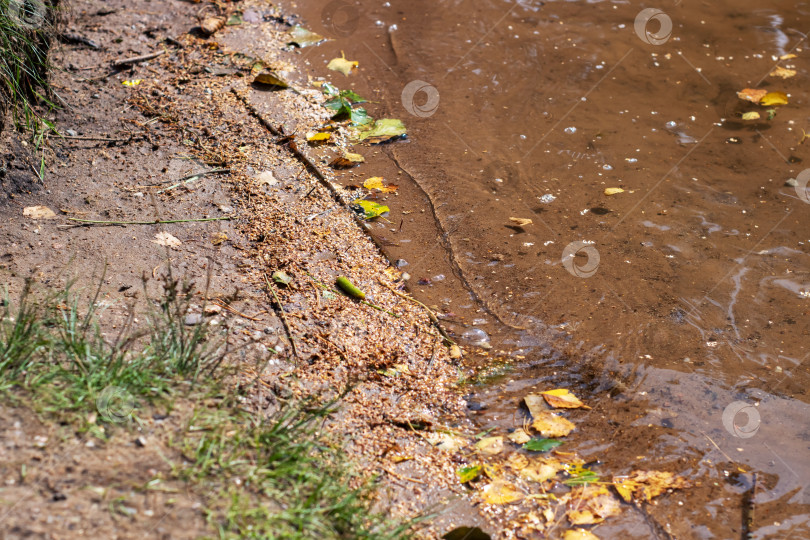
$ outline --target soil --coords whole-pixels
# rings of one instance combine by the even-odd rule
[[[808,480],[806,308],[807,234],[805,203],[783,181],[801,172],[805,73],[788,80],[765,78],[765,88],[790,91],[790,106],[778,108],[774,122],[745,125],[734,115],[749,108],[735,94],[773,69],[772,55],[803,52],[797,31],[808,19],[788,1],[757,11],[753,5],[674,6],[666,11],[678,24],[672,40],[658,47],[642,42],[632,29],[639,7],[628,4],[532,3],[396,2],[240,4],[244,22],[206,37],[196,28],[201,6],[185,2],[74,2],[68,27],[102,46],[59,45],[55,86],[70,105],[54,118],[67,139],[51,138],[44,181],[38,178],[32,149],[18,133],[3,134],[2,270],[13,293],[28,276],[44,286],[62,286],[70,278],[89,291],[102,278],[109,332],[140,302],[143,277],[151,289],[168,270],[193,280],[236,310],[216,317],[241,348],[243,381],[262,380],[251,406],[270,413],[286,392],[341,398],[341,412],[328,428],[349,438],[347,451],[369,473],[381,474],[381,503],[395,515],[438,514],[421,533],[432,538],[456,525],[479,525],[497,537],[514,537],[515,510],[481,506],[472,491],[459,485],[454,470],[472,459],[435,449],[412,426],[505,433],[524,422],[520,401],[530,391],[569,387],[594,408],[568,415],[578,426],[565,445],[608,476],[638,469],[669,470],[689,478],[693,486],[624,512],[593,530],[602,538],[810,538],[810,500],[803,489]],[[135,489],[168,466],[127,438],[94,448],[68,427],[43,425],[32,412],[10,408],[4,416],[3,520],[7,537],[142,537],[147,530],[172,538],[206,534],[200,501]],[[309,81],[320,76],[369,98],[373,116],[403,118],[410,132],[407,140],[361,149],[367,161],[361,168],[337,175],[327,168],[335,147],[305,148],[327,180],[319,181],[261,121],[298,138],[329,118]],[[392,210],[387,219],[360,225],[345,203],[355,196],[350,185],[376,175],[399,185],[398,194],[378,196]],[[466,344],[463,364],[453,361],[424,310],[390,291],[404,282],[388,261],[407,261],[408,290],[437,312],[454,340],[487,333],[487,349]],[[755,437],[742,438],[723,427],[723,413],[732,403],[756,404],[762,420]],[[274,91],[250,85],[249,56],[285,72],[298,91]],[[429,115],[401,96],[406,84],[417,79],[437,88],[440,105]],[[377,304],[400,318],[322,290],[346,274]],[[75,225],[66,218],[122,221],[228,217],[234,219],[192,223],[99,227]],[[289,49],[284,33],[297,21],[332,39],[317,47]],[[284,314],[268,295],[264,276],[279,269],[294,277],[291,287],[278,290]],[[324,63],[342,52],[361,67],[348,78],[326,70]],[[167,55],[112,73],[109,62],[165,49]],[[21,210],[45,204],[59,214],[55,220],[28,220]],[[183,242],[167,249],[152,242],[163,231]],[[578,240],[580,249],[572,267],[562,249]],[[228,168],[163,191],[193,173]],[[596,271],[586,279],[588,255],[598,254]],[[123,496],[134,512],[108,506]],[[532,225],[516,227],[509,217],[532,218]],[[727,44],[731,15],[740,20]],[[623,187],[624,193],[604,195],[608,187]]]

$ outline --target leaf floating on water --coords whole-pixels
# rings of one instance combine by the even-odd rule
[[[491,540],[491,536],[483,531],[478,527],[469,527],[463,526],[452,530],[445,534],[442,538],[444,540]]]
[[[487,437],[483,438],[474,445],[476,449],[483,454],[488,455],[495,455],[501,452],[504,448],[504,438],[501,436],[496,436],[492,437]]]
[[[536,418],[547,412],[547,408],[545,404],[542,396],[538,394],[529,394],[523,397],[523,401],[533,418]]]
[[[317,45],[326,40],[323,36],[310,31],[300,26],[296,26],[288,32],[291,38],[288,43],[296,45],[302,48],[310,46]]]
[[[523,445],[523,449],[530,451],[537,452],[546,452],[564,443],[554,439],[540,439],[534,438]]]
[[[254,77],[254,83],[267,86],[274,86],[282,88],[289,88],[289,83],[279,76],[278,74],[271,70],[265,69]]]
[[[794,76],[797,74],[796,70],[784,68],[778,65],[769,75],[772,77],[780,77],[786,79]]]
[[[581,408],[588,409],[592,408],[586,405],[567,389],[556,389],[542,392],[540,393],[549,405],[556,408]]]
[[[384,178],[380,177],[373,177],[368,179],[363,183],[363,187],[367,189],[374,189],[379,191],[383,193],[395,193],[399,187],[396,185],[391,185],[385,186],[383,183]]]
[[[314,144],[312,145],[324,144],[330,141],[332,134],[327,132],[311,132],[306,134],[306,138],[308,142]]]
[[[337,278],[336,283],[339,289],[347,295],[353,298],[360,299],[365,299],[365,293],[354,285],[348,278],[342,276]]]
[[[621,188],[617,187],[610,187],[612,188],[607,188],[604,190],[604,194],[608,196],[614,195],[616,194],[623,193],[625,190]]]
[[[668,490],[673,489],[682,489],[688,487],[689,483],[685,478],[678,476],[671,472],[659,471],[633,471],[629,476],[620,478],[614,478],[613,483],[614,487],[619,494],[625,501],[629,502],[633,499],[638,499],[648,502]]]
[[[346,169],[354,167],[365,161],[362,155],[354,153],[344,153],[344,155],[336,158],[328,164],[333,168],[338,169]]]
[[[738,98],[755,103],[759,103],[762,98],[768,93],[767,90],[761,89],[754,89],[746,88],[741,91],[737,92]]]
[[[587,530],[583,529],[569,529],[563,534],[562,540],[600,540],[600,538],[591,532]]]
[[[482,465],[474,465],[472,466],[468,466],[457,469],[456,473],[459,479],[462,484],[470,482],[476,479],[480,474],[482,470]]]
[[[37,220],[38,219],[52,219],[56,218],[56,214],[49,208],[41,205],[36,205],[38,206],[25,207],[23,211],[23,216],[26,217]]]
[[[789,53],[779,57],[780,60],[785,60],[790,59],[797,58],[797,55],[795,54]]]
[[[443,451],[450,452],[454,452],[466,446],[468,441],[461,437],[446,433],[441,433],[435,432],[427,435],[426,438],[429,443],[434,446]]]
[[[351,73],[353,69],[359,66],[359,62],[355,61],[350,61],[346,59],[342,52],[342,57],[332,59],[327,65],[327,69],[340,72],[347,76]]]
[[[292,277],[291,277],[283,271],[276,271],[272,273],[271,277],[276,283],[284,285],[288,285],[292,281]]]
[[[401,120],[395,119],[380,119],[375,121],[373,125],[368,129],[356,132],[355,137],[359,140],[365,141],[372,144],[376,144],[400,137],[406,134],[406,129]]]
[[[562,483],[569,486],[584,485],[591,483],[598,482],[600,479],[599,475],[595,472],[582,466],[581,464],[577,464],[573,465],[566,465],[565,468],[570,477]]]
[[[177,247],[181,245],[181,241],[172,235],[166,232],[158,232],[155,236],[152,242],[162,246],[169,247]]]
[[[495,505],[507,504],[518,501],[524,498],[524,495],[519,491],[515,485],[505,481],[495,481],[484,488],[481,493],[481,497],[484,502],[488,504],[497,504]]]
[[[758,112],[754,111],[750,111],[742,114],[742,120],[753,120],[760,119],[760,115]]]
[[[521,476],[530,480],[540,483],[544,482],[555,477],[562,468],[562,465],[556,461],[549,460],[547,461],[540,461],[534,462],[520,471]]]
[[[509,219],[512,224],[519,227],[522,227],[533,224],[532,219],[525,218],[521,218],[511,217]]]
[[[390,211],[389,207],[384,205],[379,204],[372,201],[365,200],[357,200],[352,203],[352,207],[358,209],[363,216],[363,219],[369,220],[377,217]]]
[[[513,432],[507,435],[507,438],[514,443],[519,444],[523,444],[531,440],[531,436],[522,428],[518,428]]]
[[[761,99],[759,103],[764,106],[785,105],[789,103],[787,95],[781,92],[769,92],[763,97]]]
[[[577,426],[565,418],[553,414],[547,411],[535,418],[532,424],[532,428],[539,432],[543,437],[551,438],[558,437],[565,437]]]
[[[572,525],[586,525],[600,523],[606,519],[621,514],[621,506],[617,499],[611,495],[609,491],[603,486],[588,486],[573,491],[571,495],[571,501],[575,501],[577,509],[569,510],[566,514]]]

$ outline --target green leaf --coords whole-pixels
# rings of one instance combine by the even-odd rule
[[[356,109],[352,109],[350,113],[349,113],[351,120],[354,125],[363,125],[371,123],[374,120],[368,114],[364,108],[358,108]]]
[[[291,277],[283,271],[274,271],[271,276],[274,281],[279,284],[288,285],[292,281],[292,277]]]
[[[589,483],[598,482],[600,478],[597,473],[580,465],[572,465],[567,468],[566,472],[572,477],[562,482],[568,486],[584,485]]]
[[[456,473],[461,483],[466,483],[471,481],[477,478],[480,474],[482,470],[482,465],[475,465],[473,466],[468,466],[457,469]]]
[[[522,448],[529,451],[542,452],[546,452],[562,444],[562,442],[555,439],[539,439],[535,438],[523,444]]]
[[[357,209],[363,214],[363,218],[367,220],[379,217],[380,215],[390,211],[389,207],[367,200],[357,200],[352,203],[353,207]]]
[[[363,98],[351,90],[344,90],[340,92],[340,97],[350,100],[353,104],[365,103],[367,100]]]
[[[341,93],[340,92],[335,86],[328,82],[323,84],[322,89],[323,93],[330,96],[337,96]]]
[[[351,108],[349,103],[341,97],[335,97],[328,100],[323,103],[324,107],[331,110],[344,112],[348,114]]]
[[[401,120],[395,119],[380,119],[375,121],[373,126],[369,129],[357,132],[356,137],[359,140],[363,140],[373,144],[380,143],[391,139],[400,137],[406,134],[406,129]]]

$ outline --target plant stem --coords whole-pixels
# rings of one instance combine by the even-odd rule
[[[166,224],[175,223],[198,222],[206,222],[224,220],[229,220],[232,218],[226,215],[225,217],[207,218],[184,219],[174,220],[133,221],[102,221],[73,218],[67,218],[68,220],[87,224],[110,225],[145,225]]]

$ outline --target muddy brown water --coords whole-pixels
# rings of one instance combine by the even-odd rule
[[[470,390],[470,415],[482,429],[513,427],[518,421],[517,404],[526,392],[560,386],[573,388],[595,406],[592,413],[581,417],[569,445],[610,472],[625,472],[637,468],[669,468],[702,482],[683,501],[659,503],[660,519],[680,538],[810,538],[810,359],[810,197],[802,187],[810,176],[810,143],[802,139],[810,124],[808,92],[810,3],[776,1],[666,2],[655,5],[630,2],[560,2],[473,0],[337,0],[281,4],[332,41],[293,53],[310,64],[312,72],[375,101],[367,106],[372,116],[401,118],[408,127],[408,140],[366,149],[367,165],[342,179],[348,184],[376,175],[401,185],[399,195],[386,197],[392,223],[378,222],[373,229],[393,260],[405,260],[415,294],[451,315],[448,323],[457,335],[488,342],[493,376]],[[623,518],[600,528],[602,538],[646,538],[661,534],[642,519]],[[739,100],[736,91],[751,87],[786,93],[790,104],[768,108]],[[342,51],[361,68],[349,77],[327,71],[324,64]],[[777,65],[798,71],[792,78],[768,76]],[[759,111],[761,119],[742,121],[742,113]],[[510,217],[532,219],[532,225],[515,226]],[[606,196],[605,188],[623,188],[621,193]]]

